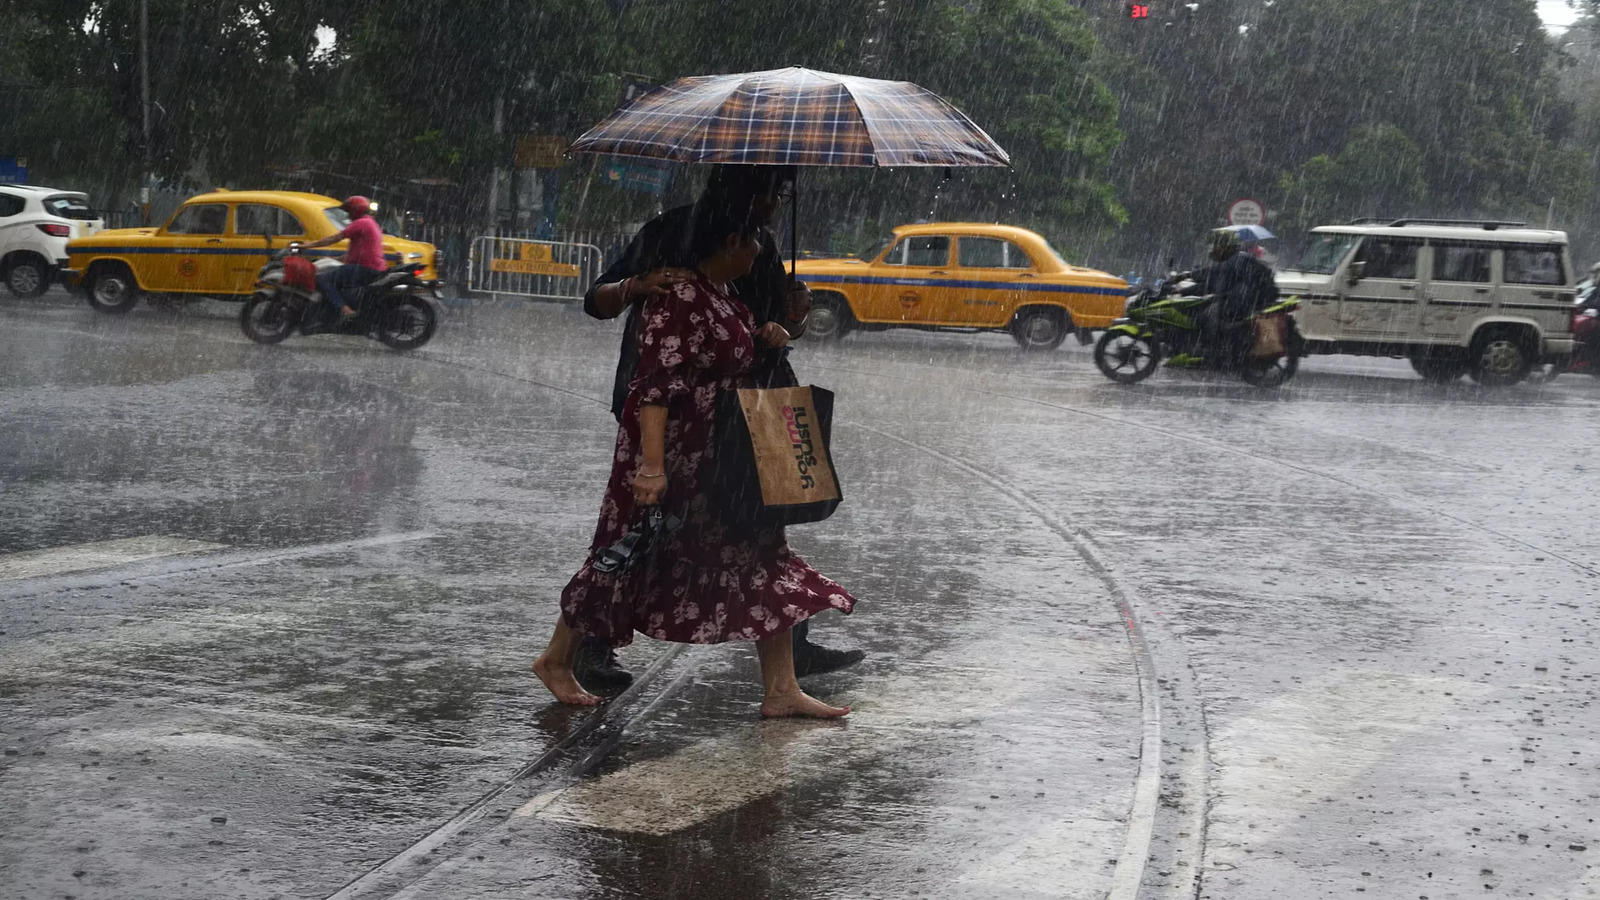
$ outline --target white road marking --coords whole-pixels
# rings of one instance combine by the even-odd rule
[[[789,787],[784,754],[773,754],[751,731],[738,737],[713,739],[692,744],[666,757],[647,760],[572,787],[544,794],[518,809],[515,816],[535,815],[550,821],[604,830],[661,836],[673,834]]]
[[[1346,795],[1351,782],[1385,766],[1385,760],[1404,755],[1416,734],[1437,734],[1451,707],[1485,701],[1495,689],[1467,679],[1363,669],[1325,673],[1316,683],[1256,702],[1230,716],[1219,714],[1213,719],[1212,756],[1222,774],[1207,843],[1208,869],[1219,862],[1239,863],[1238,855],[1305,828],[1304,813],[1327,797]]]
[[[103,569],[151,559],[223,549],[228,545],[157,535],[138,537],[65,546],[42,550],[0,555],[0,581],[15,580]]]
[[[41,575],[34,574],[0,578],[0,586],[8,581],[27,582],[14,589],[0,590],[0,595],[10,599],[22,596],[46,594],[62,590],[81,590],[105,587],[114,582],[146,582],[204,572],[214,572],[258,566],[270,563],[386,546],[435,538],[436,532],[416,531],[396,533],[346,541],[269,549],[218,553],[212,552],[163,566],[159,556],[137,560],[115,562],[112,568],[102,568],[87,572],[71,571]],[[204,545],[194,552],[230,549],[228,545]]]

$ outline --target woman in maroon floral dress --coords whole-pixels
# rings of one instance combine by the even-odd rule
[[[774,322],[757,331],[752,313],[731,293],[730,283],[749,270],[760,248],[747,217],[708,209],[696,218],[696,276],[646,300],[640,334],[641,357],[622,415],[611,473],[589,557],[561,594],[562,612],[546,650],[534,663],[534,671],[560,702],[584,706],[601,702],[578,684],[571,669],[580,638],[587,633],[620,646],[631,642],[634,630],[660,640],[697,643],[755,640],[765,689],[763,716],[843,717],[850,708],[831,706],[802,693],[794,673],[790,628],[828,608],[850,613],[855,598],[790,552],[781,528],[734,529],[723,525],[704,493],[713,451],[714,412],[718,393],[737,386],[754,362],[756,344],[775,349],[787,343],[788,335]],[[658,504],[684,520],[646,564],[608,574],[594,570],[595,554],[618,541],[639,519],[644,507]]]

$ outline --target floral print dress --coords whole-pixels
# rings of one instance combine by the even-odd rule
[[[698,276],[647,302],[642,312],[639,365],[624,406],[610,475],[589,557],[560,595],[563,617],[576,630],[620,646],[631,642],[634,630],[666,641],[702,643],[758,639],[783,632],[824,609],[851,612],[856,599],[790,551],[782,527],[733,529],[722,524],[704,492],[712,461],[716,400],[720,391],[736,388],[753,363],[755,321],[749,310],[724,287]],[[649,558],[625,571],[609,575],[593,570],[594,554],[619,540],[643,515],[632,494],[631,480],[642,464],[639,411],[644,404],[666,406],[665,463],[668,481],[663,508],[685,520]]]

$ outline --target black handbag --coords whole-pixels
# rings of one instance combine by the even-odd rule
[[[617,541],[595,553],[592,563],[592,570],[604,574],[613,574],[638,567],[651,558],[667,536],[682,526],[682,518],[667,513],[658,505],[645,508],[639,517],[640,521]]]

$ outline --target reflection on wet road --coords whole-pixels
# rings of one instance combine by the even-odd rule
[[[407,357],[357,339],[320,338],[261,348],[245,341],[225,304],[108,318],[54,296],[0,308],[0,745],[0,881],[20,897],[1296,897],[1360,891],[1382,898],[1496,893],[1556,899],[1600,894],[1586,857],[1600,842],[1586,807],[1600,791],[1594,605],[1600,561],[1589,527],[1600,381],[1568,377],[1500,392],[1426,384],[1393,360],[1311,359],[1288,389],[1268,395],[1215,376],[1165,372],[1132,389],[1104,382],[1081,347],[1028,356],[997,335],[862,334],[794,353],[801,376],[839,391],[838,463],[849,500],[830,522],[793,530],[797,549],[864,599],[855,616],[819,619],[816,640],[868,649],[867,662],[811,686],[857,710],[844,723],[758,723],[748,647],[693,648],[672,658],[642,639],[622,653],[637,672],[660,660],[655,676],[593,717],[550,706],[525,671],[592,528],[613,428],[604,407],[617,335],[565,305],[466,306],[451,314],[431,347]]]

